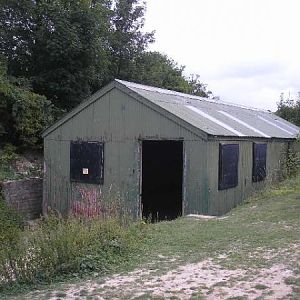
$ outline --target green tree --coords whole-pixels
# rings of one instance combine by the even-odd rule
[[[144,52],[138,56],[131,67],[128,79],[135,82],[154,86],[196,95],[204,97],[209,97],[212,93],[206,89],[206,85],[200,82],[198,75],[193,75],[188,79],[183,76],[184,66],[180,66],[172,59],[165,55],[158,52]]]
[[[132,77],[131,74],[135,61],[145,50],[150,43],[154,42],[154,32],[150,32],[146,33],[141,31],[144,26],[145,2],[140,0],[116,0],[112,6],[111,31],[110,41],[111,67],[111,74],[112,78],[116,78],[128,80]]]
[[[124,79],[202,96],[209,96],[210,92],[206,90],[206,85],[201,83],[198,76],[192,76],[189,80],[183,76],[184,67],[179,65],[167,56],[156,52],[146,52],[147,46],[154,41],[154,32],[143,32],[145,9],[145,2],[141,0],[52,0],[0,0],[0,53],[7,59],[8,75],[18,78],[26,78],[35,93],[46,96],[57,108],[68,111],[88,96],[115,78]]]
[[[7,77],[5,65],[1,62],[0,63],[0,133],[0,144],[12,143],[18,146],[33,147],[39,147],[41,144],[41,140],[40,135],[41,131],[53,121],[52,114],[53,108],[51,102],[44,97],[32,92],[26,87],[22,81]]]
[[[32,51],[35,41],[35,37],[36,24],[34,20],[34,2],[30,0],[0,0],[0,53],[7,58],[8,64],[8,73],[16,76],[21,76],[28,77],[30,73]]]
[[[189,86],[190,86],[190,90],[189,93],[195,95],[203,97],[207,97],[212,98],[213,96],[213,92],[207,89],[207,84],[201,82],[200,79],[200,75],[196,74],[197,75],[191,75],[188,80]]]
[[[144,24],[145,3],[139,0],[82,0],[78,1],[68,0],[55,0],[51,1],[45,0],[1,0],[0,15],[0,53],[5,56],[8,62],[8,74],[17,77],[21,76],[29,79],[35,92],[44,95],[58,107],[63,109],[70,110],[85,98],[111,80],[116,77],[127,79],[130,67],[135,57],[145,50],[149,42],[153,42],[153,33],[143,33],[141,30]]]
[[[289,97],[285,98],[283,92],[280,96],[280,100],[277,104],[277,109],[276,114],[284,119],[285,119],[293,123],[298,126],[300,126],[300,92],[297,99]]]
[[[102,85],[107,76],[108,64],[107,56],[108,46],[108,37],[110,25],[110,2],[106,0],[96,0],[92,1],[84,0],[79,1],[67,0],[56,0],[52,1],[42,0],[38,1],[30,0],[11,0],[9,1],[2,1],[0,17],[1,37],[1,43],[0,52],[7,58],[9,74],[15,76],[23,76],[29,79],[35,92],[44,95],[54,103],[57,107],[69,110]]]
[[[105,80],[108,70],[108,62],[106,52],[106,46],[109,27],[108,17],[109,13],[108,4],[106,0],[100,1],[94,1],[92,5],[90,1],[82,1],[63,0],[59,1],[46,1],[38,6],[40,23],[38,27],[36,45],[34,49],[33,87],[36,92],[44,95],[54,103],[57,107],[71,109],[96,90],[100,88]]]

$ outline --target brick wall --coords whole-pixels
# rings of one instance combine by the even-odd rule
[[[31,178],[33,179],[28,179],[13,181],[9,181],[1,183],[2,193],[6,202],[14,208],[25,217],[25,219],[29,220],[37,218],[41,215],[42,211],[42,204],[43,184],[43,180],[39,178]]]

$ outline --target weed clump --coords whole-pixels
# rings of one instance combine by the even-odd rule
[[[11,283],[26,284],[33,284],[43,282],[48,282],[55,278],[63,276],[79,276],[93,272],[104,273],[126,260],[131,253],[137,249],[143,235],[143,226],[136,222],[126,220],[126,224],[117,218],[98,219],[100,218],[87,219],[71,217],[64,218],[54,213],[50,213],[49,215],[40,219],[34,227],[28,227],[22,228],[15,225],[13,227],[16,233],[11,236],[3,234],[0,247],[0,290]],[[4,233],[7,227],[1,219],[0,227]]]
[[[15,258],[20,256],[20,244],[19,244],[23,227],[23,221],[21,217],[16,213],[5,203],[0,194],[0,287],[2,282],[10,282],[15,277],[12,270],[15,268]]]

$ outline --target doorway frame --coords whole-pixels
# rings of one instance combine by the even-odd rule
[[[142,167],[143,161],[143,141],[158,141],[156,142],[171,141],[182,142],[182,164],[183,162],[182,169],[182,191],[181,208],[182,212],[181,216],[185,216],[185,210],[187,205],[186,200],[186,178],[187,162],[186,147],[184,138],[139,138],[138,141],[138,151],[139,155],[138,162],[138,186],[139,184],[138,193],[138,206],[139,210],[137,214],[140,220],[141,219],[143,218],[143,214],[142,193],[142,185],[143,165]]]

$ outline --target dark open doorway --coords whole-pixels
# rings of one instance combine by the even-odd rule
[[[166,220],[170,220],[182,215],[182,199],[183,165],[183,141],[142,141],[142,216],[153,221]]]

